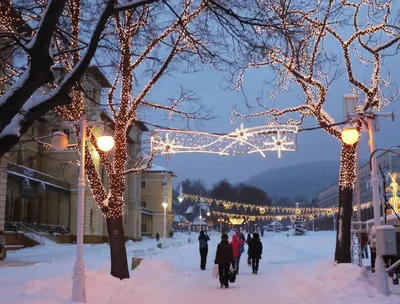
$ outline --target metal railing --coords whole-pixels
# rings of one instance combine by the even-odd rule
[[[26,236],[41,244],[41,245],[45,245],[45,237],[40,233],[31,228],[26,226],[22,223],[18,223],[18,230],[24,232]]]

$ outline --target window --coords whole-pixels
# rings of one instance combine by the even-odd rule
[[[141,186],[142,190],[144,188],[146,188],[146,182],[144,181],[141,182]]]
[[[143,208],[147,208],[147,202],[146,201],[142,201],[141,203],[141,207]]]

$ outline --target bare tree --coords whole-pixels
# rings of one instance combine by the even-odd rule
[[[111,118],[114,131],[115,145],[112,156],[98,149],[94,136],[90,133],[90,143],[97,151],[108,178],[107,190],[100,177],[90,150],[86,150],[86,172],[91,190],[96,202],[101,209],[106,219],[110,242],[111,260],[111,274],[121,279],[129,277],[122,220],[126,182],[125,174],[136,173],[146,170],[153,157],[140,158],[133,168],[127,168],[129,130],[135,125],[138,119],[138,111],[143,108],[150,108],[166,112],[169,117],[180,116],[187,120],[200,120],[209,118],[209,112],[186,89],[181,89],[177,97],[167,102],[150,100],[148,96],[161,77],[184,66],[185,72],[196,71],[196,59],[209,64],[213,62],[212,47],[208,47],[214,37],[212,33],[204,29],[206,7],[203,2],[198,3],[192,0],[182,0],[168,5],[159,4],[147,5],[134,11],[125,11],[114,15],[106,30],[109,34],[100,44],[103,65],[109,66],[109,73],[113,80],[113,84],[107,95],[107,102],[101,107]],[[86,111],[84,100],[78,93],[69,106],[55,108],[56,112],[66,120],[77,120]],[[159,16],[163,16],[163,21],[158,21]],[[198,27],[204,30],[195,31]]]
[[[273,98],[278,94],[287,91],[294,85],[298,85],[305,96],[299,105],[283,109],[269,108],[258,99],[258,104],[262,107],[262,111],[258,113],[243,114],[233,109],[233,118],[270,117],[276,122],[288,116],[286,123],[301,125],[306,117],[312,117],[329,134],[341,141],[341,130],[336,122],[325,109],[327,102],[327,96],[332,84],[344,72],[353,88],[353,92],[359,94],[359,103],[357,109],[362,111],[379,110],[397,97],[399,92],[386,96],[391,74],[381,71],[385,57],[396,53],[399,47],[400,29],[397,25],[399,16],[392,6],[392,1],[362,0],[355,3],[348,1],[287,1],[283,0],[278,2],[268,1],[268,9],[272,11],[282,25],[282,36],[274,36],[272,40],[264,40],[270,34],[259,27],[260,37],[252,42],[253,46],[250,62],[238,71],[239,80],[236,87],[239,88],[246,70],[250,68],[270,67],[275,72],[276,78],[269,83],[275,85],[275,90],[268,95]],[[352,193],[355,177],[356,161],[356,145],[347,145],[342,142],[340,177],[339,207],[335,259],[339,263],[351,263],[350,246],[350,235],[352,207]],[[364,80],[357,69],[369,70],[369,79]],[[332,48],[332,41],[337,42],[338,48]],[[262,48],[262,52],[254,52]]]
[[[70,91],[82,77],[89,65],[94,55],[107,23],[114,14],[122,11],[133,10],[145,4],[155,2],[158,0],[137,0],[125,1],[121,6],[117,0],[94,3],[98,14],[93,28],[88,27],[89,39],[82,42],[78,49],[57,49],[61,42],[69,41],[69,31],[64,26],[68,17],[66,16],[68,0],[50,0],[46,2],[33,0],[29,1],[25,0],[16,1],[11,5],[10,0],[0,0],[0,26],[1,52],[17,56],[19,65],[14,68],[12,59],[2,61],[2,69],[6,71],[0,80],[2,89],[0,100],[0,157],[13,147],[32,124],[37,119],[56,106],[64,105],[71,102]],[[81,55],[79,61],[75,62],[70,72],[62,79],[56,82],[54,67],[61,54],[80,51]],[[52,89],[43,94],[44,86],[48,86]],[[37,98],[30,98],[33,94]]]

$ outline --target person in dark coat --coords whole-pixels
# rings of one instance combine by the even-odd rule
[[[246,239],[243,233],[241,231],[240,233],[239,240],[242,240],[244,244],[245,242],[246,244]]]
[[[217,248],[215,260],[215,264],[218,264],[219,274],[220,287],[223,288],[223,287],[228,288],[229,286],[229,276],[230,266],[234,261],[234,254],[232,245],[229,242],[228,235],[224,233],[221,237],[221,241]]]
[[[199,237],[198,236],[199,244],[199,248],[201,260],[200,267],[201,270],[205,270],[206,268],[206,264],[208,252],[208,242],[210,239],[208,235],[203,231],[201,231]]]
[[[254,233],[252,238],[248,243],[248,256],[251,260],[253,274],[257,274],[259,267],[259,261],[261,258],[263,247],[259,237],[259,233]]]
[[[156,242],[158,243],[160,239],[160,236],[158,232],[157,231],[155,238],[156,236]]]
[[[247,237],[246,244],[250,244],[248,243],[250,242],[252,238],[250,233],[248,233]]]

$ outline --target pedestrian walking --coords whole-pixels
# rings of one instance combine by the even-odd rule
[[[156,242],[158,243],[160,239],[160,236],[158,232],[157,231],[155,238],[156,236]]]
[[[198,238],[199,242],[199,248],[201,260],[200,264],[200,268],[201,270],[205,270],[206,269],[206,265],[208,252],[208,242],[210,239],[208,235],[203,231],[200,231],[200,234]]]
[[[375,272],[375,268],[376,252],[376,232],[375,225],[371,227],[369,231],[369,239],[371,254],[371,268],[372,272]]]
[[[264,237],[264,228],[261,228],[260,233],[261,233],[261,237]]]
[[[244,242],[238,238],[237,234],[235,234],[232,236],[232,240],[230,244],[232,245],[234,257],[234,263],[233,261],[232,266],[236,271],[237,276],[239,273],[240,258],[242,253],[244,252]]]
[[[248,243],[250,242],[252,238],[250,233],[248,233],[246,241],[246,244],[250,244]]]
[[[245,242],[246,244],[246,239],[243,233],[241,231],[240,233],[239,240],[242,240],[244,244]]]
[[[229,243],[229,239],[227,234],[223,234],[221,237],[221,242],[218,244],[214,263],[218,265],[219,279],[221,288],[226,287],[224,288],[229,288],[229,273],[231,265],[234,260],[234,256],[233,249],[232,245]]]
[[[252,271],[253,269],[253,274],[257,274],[257,273],[259,269],[259,261],[261,258],[263,247],[258,233],[254,233],[252,238],[248,243],[248,256],[251,261]]]
[[[364,232],[361,233],[360,242],[362,257],[362,259],[366,258],[367,259],[369,258],[368,251],[368,234]]]

